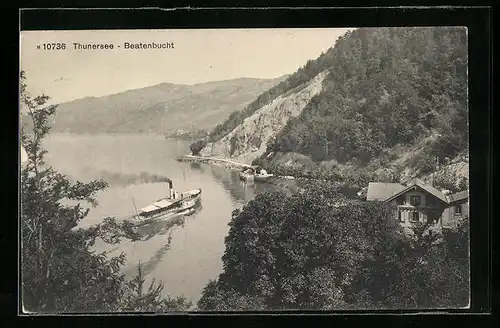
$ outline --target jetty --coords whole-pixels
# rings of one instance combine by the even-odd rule
[[[177,161],[182,162],[193,162],[214,165],[221,166],[230,169],[237,169],[241,170],[249,168],[249,169],[253,169],[257,166],[250,165],[223,158],[204,156],[184,155],[177,158]],[[271,180],[299,180],[307,182],[308,181],[318,181],[327,183],[332,181],[325,179],[319,179],[297,176],[288,176],[273,175]]]
[[[196,162],[201,163],[218,165],[230,168],[241,169],[250,168],[254,167],[251,165],[238,162],[227,159],[214,157],[202,156],[188,155],[184,155],[177,158],[177,161],[182,162]]]

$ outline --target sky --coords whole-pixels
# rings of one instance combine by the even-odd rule
[[[251,78],[274,78],[293,73],[310,59],[314,59],[334,45],[337,38],[345,33],[348,29],[331,29],[316,28],[312,29],[246,29],[208,30],[204,29],[178,30],[117,30],[75,31],[21,31],[20,50],[20,64],[27,77],[28,90],[32,95],[45,94],[51,97],[51,103],[59,103],[89,96],[101,96],[163,83],[192,84],[246,77]],[[174,47],[169,49],[124,49],[124,42],[134,43],[157,43],[172,42]],[[113,50],[75,50],[73,43],[88,44],[88,43],[113,44]],[[43,43],[66,43],[66,50],[43,50]]]

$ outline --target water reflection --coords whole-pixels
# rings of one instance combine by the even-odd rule
[[[279,187],[266,183],[259,183],[242,181],[239,176],[240,172],[236,170],[232,170],[228,171],[222,168],[218,167],[211,166],[210,171],[215,178],[215,180],[221,183],[224,187],[238,203],[245,203],[255,198],[259,194],[264,193],[268,191],[274,191],[279,189]]]
[[[192,162],[191,161],[190,166],[193,170],[198,170],[202,172],[206,172],[205,171],[201,163],[196,162]]]
[[[158,249],[150,259],[143,263],[141,263],[141,268],[144,275],[147,275],[153,271],[162,260],[164,255],[166,254],[170,247],[171,240],[172,238],[172,234],[170,233],[166,242],[162,247]]]
[[[224,168],[215,166],[210,166],[205,164],[195,163],[190,163],[192,169],[201,171],[202,172],[210,172],[215,179],[213,180],[215,181],[223,186],[225,190],[229,192],[229,195],[233,201],[240,203],[243,201],[247,201],[254,197],[255,195],[254,191],[250,185],[248,185],[239,179],[239,172],[235,170],[228,170]]]
[[[140,240],[134,243],[134,249],[137,244],[150,240],[154,237],[168,235],[164,242],[149,259],[145,261],[141,260],[139,262],[141,266],[143,274],[146,276],[153,271],[163,259],[170,247],[172,239],[174,235],[174,228],[178,227],[182,228],[185,226],[186,220],[196,217],[195,214],[199,213],[202,209],[201,203],[199,203],[194,210],[185,214],[181,214],[167,221],[156,221],[146,225],[142,226],[136,228],[136,231],[139,235]],[[135,274],[136,267],[131,266],[126,271],[128,275]]]

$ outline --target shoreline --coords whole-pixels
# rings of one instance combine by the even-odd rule
[[[212,157],[202,156],[186,155],[182,155],[177,158],[177,162],[195,163],[199,163],[217,166],[232,170],[240,170],[240,171],[244,168],[252,168],[256,166],[243,163],[240,163],[226,158]],[[332,182],[334,182],[330,180],[324,179],[314,179],[305,177],[297,176],[287,176],[275,175],[267,181],[288,180],[292,181],[296,180],[309,181]],[[261,182],[264,183],[270,183],[268,182]]]
[[[196,163],[207,164],[225,168],[229,170],[236,170],[241,172],[243,168],[252,168],[252,165],[241,163],[225,158],[201,156],[187,155],[182,155],[177,158],[177,162]],[[275,175],[266,181],[258,182],[259,183],[273,185],[277,186],[289,191],[296,191],[302,188],[298,185],[302,182],[306,183],[311,181],[329,183],[338,183],[338,181],[333,181],[325,179],[315,179],[298,176],[285,176]]]

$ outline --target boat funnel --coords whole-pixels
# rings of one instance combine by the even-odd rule
[[[174,188],[173,187],[172,179],[171,181],[169,178],[165,178],[165,182],[168,183],[170,189]]]

